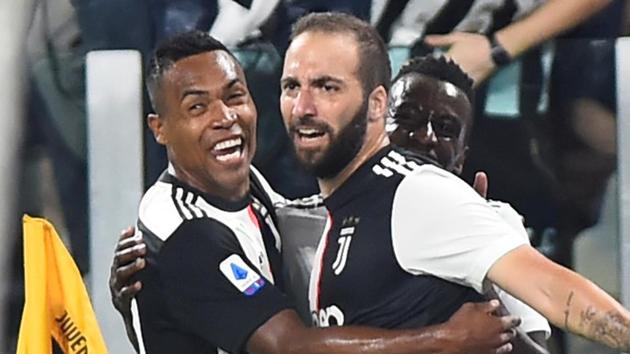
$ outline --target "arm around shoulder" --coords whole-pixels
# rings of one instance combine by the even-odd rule
[[[391,330],[351,326],[319,328],[306,328],[293,310],[285,310],[278,313],[254,331],[247,343],[247,351],[253,354],[290,353],[311,354],[327,353],[348,354],[353,353],[376,354],[417,354],[442,353],[457,354],[508,353],[511,349],[510,341],[514,334],[510,329],[519,325],[519,320],[513,316],[497,317],[491,315],[499,306],[498,301],[489,303],[466,304],[445,323],[416,330]]]

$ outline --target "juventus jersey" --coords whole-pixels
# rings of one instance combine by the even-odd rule
[[[198,191],[165,172],[143,197],[140,206],[138,228],[147,246],[147,265],[137,278],[143,282],[143,289],[132,303],[134,326],[142,353],[242,353],[249,337],[258,327],[287,306],[285,297],[278,288],[281,277],[280,240],[274,225],[274,216],[268,186],[261,176],[250,174],[252,194],[239,201],[231,202]]]
[[[415,328],[446,321],[465,301],[481,301],[482,297],[472,289],[446,281],[430,275],[416,276],[405,271],[398,263],[393,248],[391,227],[392,205],[395,192],[406,173],[423,163],[399,150],[385,148],[362,166],[338,189],[324,201],[329,213],[328,224],[318,252],[321,260],[311,279],[311,306],[313,318],[319,326],[340,325],[366,325],[384,328]]]
[[[364,164],[324,201],[329,213],[326,227],[318,248],[310,283],[309,300],[313,320],[318,326],[341,325],[364,325],[385,328],[416,328],[446,321],[464,302],[481,301],[482,283],[487,270],[496,259],[524,242],[508,230],[492,208],[468,186],[452,174],[423,162],[412,153],[389,146],[383,149]],[[424,192],[417,194],[413,189],[422,186],[426,178],[419,173],[437,174],[440,184],[455,190],[466,205],[474,205],[481,209],[474,215],[482,215],[483,225],[479,225],[479,237],[474,236],[465,230],[450,230],[448,224],[470,225],[474,229],[478,229],[472,220],[458,220],[459,210],[453,207],[453,219],[448,218],[448,212],[441,212],[435,219],[424,206],[438,201],[441,197]],[[494,240],[499,238],[506,240],[490,248]]]

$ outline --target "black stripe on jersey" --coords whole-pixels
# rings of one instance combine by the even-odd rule
[[[491,34],[510,24],[518,9],[517,5],[515,0],[506,0],[503,2],[503,6],[493,12],[492,23],[489,33]]]
[[[183,207],[182,203],[178,199],[176,195],[177,189],[180,189],[172,184],[171,191],[171,198],[179,215],[182,219],[186,220],[190,219],[184,213],[182,209]]]
[[[178,212],[183,219],[187,220],[191,220],[197,217],[197,213],[191,208],[190,203],[185,200],[184,196],[185,194],[187,198],[189,195],[191,200],[193,195],[188,193],[191,193],[186,191],[181,187],[174,186],[173,190],[172,197],[178,211]]]
[[[200,196],[198,195],[197,195],[194,197],[193,204],[200,210],[204,217],[209,217],[208,213],[202,208],[196,206],[199,200]]]
[[[425,34],[447,34],[453,31],[453,30],[467,15],[475,2],[475,0],[449,0],[441,9],[436,16],[431,19],[427,24],[425,30]]]
[[[196,218],[200,218],[204,217],[204,214],[201,208],[195,204],[196,201],[198,196],[189,191],[186,196],[185,203],[186,207],[190,209],[193,213]]]

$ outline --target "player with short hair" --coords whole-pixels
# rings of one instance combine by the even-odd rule
[[[426,56],[411,59],[403,66],[393,80],[389,97],[386,129],[390,132],[389,136],[392,143],[422,156],[456,175],[461,173],[468,148],[468,143],[473,123],[472,119],[474,100],[473,80],[453,61],[443,56]],[[530,307],[495,286],[489,297],[499,298],[509,312],[522,318],[520,328],[539,345],[544,347],[551,332],[549,325],[545,318]],[[502,218],[513,226],[523,238],[529,242],[521,217],[509,204],[495,201],[488,202]],[[478,173],[476,179],[478,191],[484,198],[487,190],[487,180],[484,173]],[[521,345],[538,347],[519,334],[515,340],[521,339],[527,343],[515,343],[515,352],[519,351]]]
[[[375,67],[370,71],[361,70],[368,57],[379,56],[387,63],[387,53],[383,44],[367,54],[363,36],[373,31],[369,25],[348,15],[322,13],[307,15],[297,23],[285,59],[281,85],[281,112],[299,161],[317,177],[330,217],[320,245],[311,280],[310,303],[313,317],[321,326],[357,324],[394,328],[410,328],[442,321],[457,308],[457,302],[479,293],[494,283],[539,311],[557,326],[620,350],[630,350],[630,313],[610,296],[581,276],[550,261],[533,249],[512,225],[505,222],[487,202],[457,176],[419,159],[417,155],[391,146],[385,128],[388,82],[364,78],[366,72],[378,78],[385,69]]]

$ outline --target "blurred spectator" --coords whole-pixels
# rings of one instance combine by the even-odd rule
[[[555,257],[560,263],[572,265],[572,241],[579,232],[593,225],[598,221],[603,197],[608,180],[616,165],[616,83],[615,40],[621,33],[625,1],[615,0],[601,13],[563,36],[556,42],[555,59],[553,67],[551,92],[552,114],[550,118],[552,155],[557,180],[558,214],[558,243]]]

